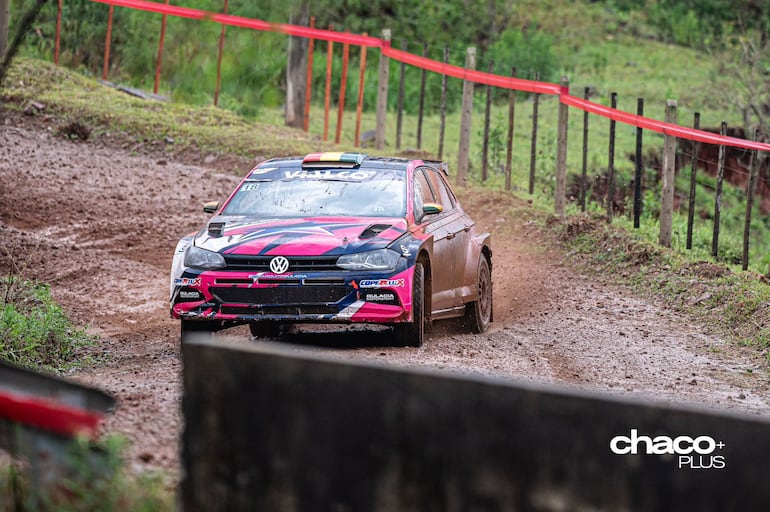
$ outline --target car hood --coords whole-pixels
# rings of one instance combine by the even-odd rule
[[[385,248],[407,231],[407,222],[402,218],[359,218],[335,217],[257,220],[233,216],[219,216],[212,218],[204,229],[196,235],[194,244],[199,247],[224,254],[257,255],[307,256],[320,255],[334,255]]]

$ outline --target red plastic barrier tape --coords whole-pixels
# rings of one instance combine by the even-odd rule
[[[397,61],[434,72],[473,82],[502,88],[542,94],[559,95],[561,103],[627,124],[665,134],[710,144],[724,145],[762,151],[770,151],[770,144],[722,136],[708,132],[662,122],[614,109],[573,96],[562,90],[561,85],[502,76],[479,71],[471,70],[437,61],[392,48],[389,42],[377,38],[295,25],[271,23],[261,20],[210,12],[178,6],[167,5],[141,0],[91,0],[95,2],[192,19],[210,21],[238,27],[283,33],[289,35],[370,47],[380,48],[383,54]]]
[[[710,144],[723,145],[763,151],[770,151],[770,144],[730,137],[667,123],[629,113],[585,100],[571,95],[566,94],[561,96],[560,101],[565,104],[608,118],[627,124],[639,127],[660,133]]]
[[[383,54],[398,61],[420,68],[461,79],[503,88],[545,94],[556,95],[560,94],[560,85],[502,76],[474,70],[468,70],[462,67],[443,63],[389,47],[382,47]]]
[[[38,399],[7,393],[0,393],[0,417],[12,422],[49,431],[60,434],[72,436],[79,434],[95,436],[101,417],[90,412]]]
[[[383,46],[383,41],[377,38],[294,25],[271,23],[261,20],[225,14],[219,14],[201,10],[178,6],[160,4],[141,0],[91,0],[96,2],[139,10],[164,14],[184,18],[209,21],[237,27],[248,28],[256,30],[277,32],[295,36],[326,40],[343,43],[347,43],[360,46],[379,47]]]

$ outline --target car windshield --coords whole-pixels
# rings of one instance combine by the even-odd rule
[[[405,172],[388,169],[318,169],[258,168],[251,173],[225,207],[222,214],[264,217],[355,216],[404,217],[406,200]]]

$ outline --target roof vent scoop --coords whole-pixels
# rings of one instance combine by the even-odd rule
[[[363,239],[376,237],[382,232],[392,227],[392,225],[388,224],[374,224],[367,227],[359,236],[359,238]]]
[[[224,231],[225,223],[223,222],[211,222],[208,226],[208,235],[212,237],[221,237]]]

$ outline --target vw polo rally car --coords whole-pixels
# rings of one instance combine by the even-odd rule
[[[397,344],[420,346],[433,320],[464,316],[471,331],[484,332],[492,319],[492,294],[490,234],[477,232],[474,221],[463,211],[447,180],[447,165],[443,162],[374,157],[356,153],[316,153],[301,157],[266,160],[251,170],[224,204],[210,203],[203,209],[214,215],[200,231],[180,239],[174,255],[171,274],[171,316],[181,320],[182,336],[191,331],[213,331],[240,324],[248,324],[254,336],[276,336],[282,325],[305,322],[386,324],[392,326]]]

